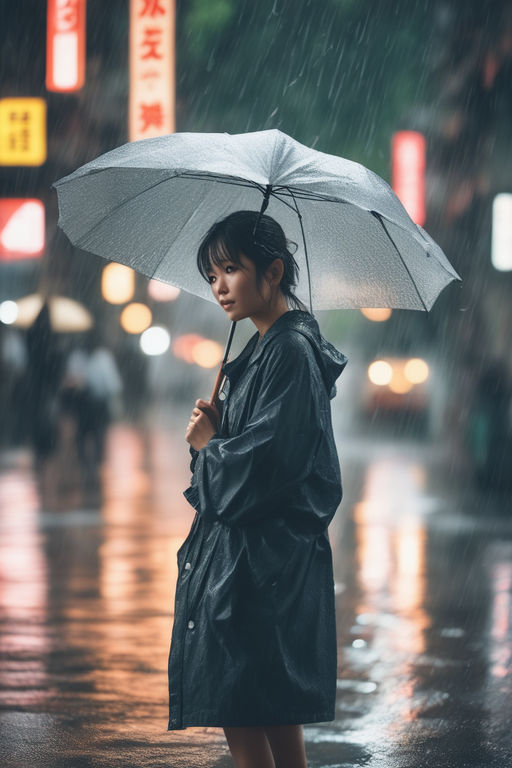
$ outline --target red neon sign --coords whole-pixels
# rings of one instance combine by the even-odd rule
[[[47,50],[46,87],[48,91],[67,92],[79,90],[83,86],[85,79],[85,39],[86,17],[86,0],[48,0],[47,27]]]
[[[414,222],[421,226],[425,223],[426,215],[425,187],[426,141],[424,135],[415,131],[401,131],[394,134],[392,140],[392,187]]]
[[[25,198],[21,199],[8,198],[0,200],[0,261],[14,261],[39,257],[43,251],[45,244],[45,209],[41,200]]]

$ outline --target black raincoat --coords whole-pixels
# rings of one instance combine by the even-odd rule
[[[191,447],[193,479],[183,494],[197,511],[189,533],[177,554],[178,570],[172,634],[168,665],[169,697],[169,731],[190,726],[254,726],[321,722],[335,719],[337,652],[332,554],[327,528],[342,498],[341,472],[332,429],[330,401],[336,394],[335,381],[347,363],[347,357],[321,336],[316,318],[302,310],[289,310],[279,317],[258,342],[259,332],[254,334],[238,357],[224,365],[226,380],[220,429],[199,452]]]

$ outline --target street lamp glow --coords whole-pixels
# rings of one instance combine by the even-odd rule
[[[147,355],[154,356],[164,354],[170,346],[170,335],[166,329],[160,326],[153,326],[142,332],[140,339],[140,346],[142,351]]]
[[[0,304],[0,321],[7,325],[14,323],[17,318],[18,314],[18,307],[15,301],[7,300]]]
[[[491,258],[492,264],[495,269],[501,271],[508,271],[512,270],[512,194],[508,193],[501,193],[494,198],[492,212],[492,235]]]

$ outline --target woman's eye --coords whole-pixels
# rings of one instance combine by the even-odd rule
[[[225,267],[225,271],[229,274],[228,270],[236,270],[236,267],[232,266],[233,265],[229,265]],[[211,283],[215,280],[215,276],[214,275],[210,275],[209,278],[209,282]]]

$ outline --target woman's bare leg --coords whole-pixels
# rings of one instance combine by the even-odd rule
[[[274,726],[265,726],[265,732],[273,754],[276,768],[307,768],[307,764],[302,724],[296,725]]]
[[[275,768],[275,765],[270,746],[263,727],[224,727],[223,729],[235,764],[235,768]],[[300,763],[296,768],[301,768]]]

